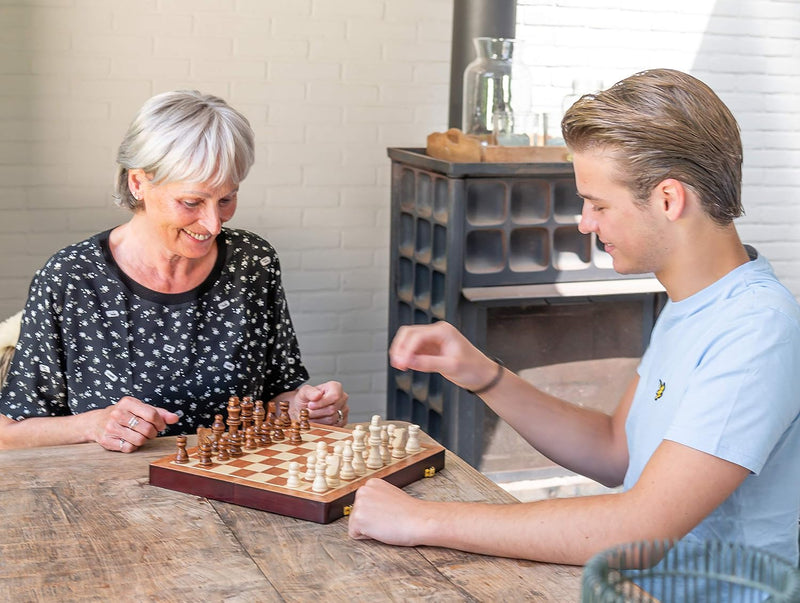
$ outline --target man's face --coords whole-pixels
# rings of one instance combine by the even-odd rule
[[[661,268],[665,257],[665,247],[660,226],[665,220],[658,210],[658,203],[653,198],[644,206],[637,204],[631,191],[615,179],[617,172],[616,162],[607,151],[601,149],[572,154],[578,194],[584,200],[579,229],[584,234],[594,233],[612,258],[614,270],[621,274],[632,274],[656,272]]]

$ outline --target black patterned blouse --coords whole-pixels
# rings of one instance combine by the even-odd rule
[[[225,228],[217,238],[219,257],[208,278],[199,287],[181,294],[157,293],[134,282],[120,270],[109,251],[109,230],[57,252],[34,277],[23,316],[20,339],[5,386],[0,393],[0,412],[16,420],[32,417],[76,414],[115,403],[127,394],[153,405],[184,413],[180,421],[168,427],[166,435],[194,432],[199,425],[211,425],[214,413],[224,413],[229,395],[250,395],[266,401],[283,392],[293,390],[307,380],[281,282],[278,255],[267,241],[249,232]]]

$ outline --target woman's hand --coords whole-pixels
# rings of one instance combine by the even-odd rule
[[[133,397],[125,396],[117,404],[88,413],[93,415],[92,438],[105,448],[109,450],[128,453],[136,450],[148,440],[154,438],[170,424],[176,423],[180,419],[180,415],[167,410],[149,405]]]
[[[290,415],[294,418],[298,418],[301,409],[307,408],[309,412],[309,420],[318,423],[341,426],[346,424],[348,420],[349,410],[347,403],[349,396],[343,391],[341,383],[334,381],[330,381],[316,386],[304,385],[292,392],[287,392],[277,397],[284,399],[291,396]]]

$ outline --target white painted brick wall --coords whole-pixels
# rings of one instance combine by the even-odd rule
[[[157,92],[186,86],[222,95],[249,117],[257,133],[257,162],[242,188],[240,207],[232,224],[265,235],[280,252],[290,304],[305,359],[315,380],[339,379],[351,394],[354,420],[385,410],[386,321],[388,316],[389,170],[386,146],[423,146],[427,133],[446,128],[447,118],[452,0],[3,0],[0,4],[0,318],[17,310],[23,303],[31,275],[56,249],[125,220],[128,215],[113,206],[110,197],[116,147],[131,117],[145,99]],[[745,144],[745,204],[749,213],[741,222],[742,235],[765,252],[791,290],[800,295],[800,273],[796,267],[800,243],[800,72],[800,2],[773,0],[678,0],[668,3],[643,3],[639,0],[519,0],[517,36],[524,39],[540,107],[556,107],[575,78],[595,77],[609,84],[642,68],[664,66],[691,71],[709,83],[730,105],[742,125]]]
[[[526,63],[531,66],[543,105],[557,109],[560,95],[568,93],[573,79],[598,78],[608,85],[638,70],[655,67],[671,67],[689,72],[708,83],[729,106],[740,123],[744,147],[743,200],[747,215],[737,222],[744,241],[754,245],[769,258],[779,276],[796,296],[800,296],[800,137],[800,3],[796,0],[685,0],[667,3],[644,3],[637,1],[595,2],[591,0],[519,0],[517,16],[517,37],[526,40]]]

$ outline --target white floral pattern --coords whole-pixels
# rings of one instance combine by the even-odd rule
[[[6,384],[0,394],[0,412],[16,420],[32,417],[76,414],[115,403],[127,394],[153,405],[184,413],[179,423],[168,427],[167,435],[193,432],[200,425],[210,425],[215,413],[224,413],[229,395],[249,395],[265,400],[300,386],[309,377],[302,361],[284,293],[277,253],[267,241],[249,232],[225,228],[218,238],[219,259],[207,280],[194,290],[178,294],[164,294],[145,288],[122,273],[110,254],[107,231],[57,252],[33,278],[23,317],[20,338]]]

